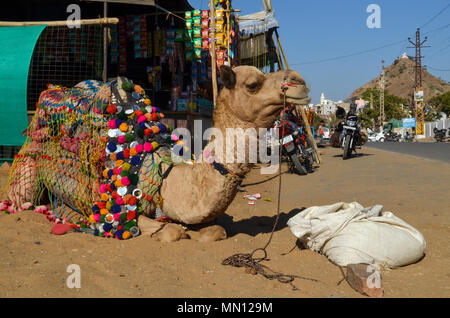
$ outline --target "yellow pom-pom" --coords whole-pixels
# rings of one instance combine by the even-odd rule
[[[93,224],[96,223],[95,218],[94,220],[94,216],[95,215],[91,214],[88,219],[89,223]]]
[[[108,173],[109,169],[105,169],[103,172],[103,176],[104,178],[108,178]]]
[[[127,239],[131,237],[131,233],[128,231],[124,231],[122,235],[123,240],[124,239]]]
[[[105,215],[107,215],[109,213],[108,209],[101,209],[100,212],[100,214]]]
[[[120,179],[115,181],[115,185],[117,188],[122,187],[123,187],[122,181]]]
[[[125,162],[123,160],[118,160],[115,162],[115,166],[117,167],[119,167]]]
[[[109,200],[109,195],[105,193],[102,193],[101,196],[101,200],[106,202],[107,201]]]
[[[151,105],[151,100],[147,98],[148,99],[145,99],[144,103],[146,103],[144,104],[148,106]]]
[[[128,126],[126,123],[122,123],[119,127],[120,131],[124,132],[128,132],[129,127]]]
[[[123,163],[122,168],[123,171],[128,171],[131,167],[132,166],[128,163]]]
[[[112,201],[108,201],[106,204],[106,209],[109,210],[111,209],[109,208],[111,208],[113,204]]]

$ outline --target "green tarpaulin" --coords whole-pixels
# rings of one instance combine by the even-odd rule
[[[17,27],[0,27],[0,146],[19,146],[23,144],[26,138],[22,133],[28,126],[27,113],[27,92],[28,74],[30,63],[35,45],[41,33],[47,25],[41,26]]]

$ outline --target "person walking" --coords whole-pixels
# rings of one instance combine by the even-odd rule
[[[321,121],[319,126],[319,130],[318,134],[320,139],[319,142],[321,144],[323,143],[324,133],[324,123],[325,122]]]

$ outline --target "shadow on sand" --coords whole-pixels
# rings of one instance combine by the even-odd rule
[[[225,213],[217,218],[214,223],[223,227],[226,231],[228,237],[232,237],[238,234],[246,234],[251,236],[255,236],[259,234],[271,233],[277,217],[277,215],[271,216],[254,216],[248,219],[244,219],[236,222],[233,221],[233,217]],[[298,209],[296,208],[287,213],[281,212],[279,218],[277,225],[274,231],[275,232],[279,231],[287,227],[287,222],[289,219],[305,209],[307,208],[302,208]]]

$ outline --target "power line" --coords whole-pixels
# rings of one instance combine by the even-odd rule
[[[443,71],[445,72],[450,71],[450,69],[444,70],[446,69],[440,69],[429,66],[425,66],[425,68],[434,70],[439,71]]]
[[[345,58],[359,55],[379,50],[388,47],[400,44],[406,42],[403,40],[399,41],[388,44],[375,48],[362,51],[346,55],[325,59],[313,61],[297,63],[291,64],[294,65],[299,65],[314,64],[326,62]]]
[[[444,8],[439,12],[439,13],[434,16],[428,21],[419,28],[423,28],[430,23],[445,11],[450,7],[450,4],[449,4]]]

